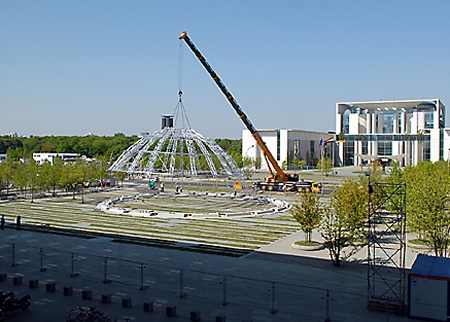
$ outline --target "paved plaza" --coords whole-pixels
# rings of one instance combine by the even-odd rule
[[[8,228],[0,232],[1,259],[0,272],[7,275],[6,281],[0,282],[0,289],[16,291],[17,296],[32,294],[32,305],[28,311],[8,313],[7,321],[31,321],[35,322],[66,321],[66,314],[77,306],[87,307],[94,306],[107,315],[122,321],[126,316],[132,321],[190,321],[191,312],[200,312],[202,321],[216,321],[216,317],[221,317],[230,322],[247,321],[325,321],[328,315],[332,321],[406,321],[407,318],[385,313],[366,311],[366,266],[353,262],[345,263],[339,268],[333,267],[325,250],[313,253],[291,248],[291,243],[301,237],[294,234],[240,258],[212,255],[118,243],[104,237],[89,239],[63,236]],[[176,309],[176,317],[167,317],[167,307]],[[144,303],[153,304],[153,311],[147,313],[144,309]],[[408,252],[408,261],[412,262],[415,252]],[[38,280],[37,288],[31,288],[30,281]],[[72,295],[64,295],[65,290],[72,288]],[[329,306],[327,310],[327,289]]]

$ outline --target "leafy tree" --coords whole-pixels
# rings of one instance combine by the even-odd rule
[[[362,186],[357,180],[347,180],[333,192],[329,206],[326,210],[320,224],[320,233],[329,252],[330,257],[334,265],[339,267],[343,258],[343,251],[347,246],[356,247],[355,242],[359,239],[364,237],[364,223],[367,219],[367,195],[368,193],[366,185]]]
[[[75,192],[81,187],[82,199],[82,203],[84,203],[84,183],[88,181],[92,178],[92,174],[89,170],[89,168],[85,163],[80,160],[75,161],[77,162],[70,162],[64,165],[60,181],[61,186],[65,187],[72,190],[73,199],[75,199]]]
[[[305,237],[306,241],[311,242],[312,233],[314,229],[318,228],[321,219],[322,211],[322,206],[319,200],[320,196],[311,192],[301,193],[299,202],[295,203],[291,208],[290,212],[299,224],[301,230],[305,233]]]
[[[243,173],[246,180],[250,179],[253,175],[255,171],[255,159],[247,156],[243,158],[243,167],[242,165]]]
[[[450,167],[448,162],[440,161],[435,163],[427,162],[423,162],[413,167],[408,167],[404,169],[404,176],[406,185],[407,197],[407,204],[406,209],[407,215],[407,225],[409,230],[416,233],[420,239],[427,241],[432,245],[436,256],[447,256],[450,243],[450,218],[448,209],[450,202]]]
[[[320,159],[317,165],[318,169],[319,169],[324,173],[328,173],[332,171],[333,161],[331,158],[328,157]]]
[[[122,182],[122,186],[123,186],[123,182],[127,175],[126,172],[124,172],[118,171],[120,172],[115,172],[115,174],[114,174],[117,179],[118,180]]]
[[[9,189],[13,181],[15,169],[14,171],[14,165],[12,161],[9,158],[5,161],[0,163],[0,187],[5,186],[8,194],[9,190]]]
[[[38,183],[41,183],[39,176],[40,169],[38,164],[33,160],[35,159],[30,159],[25,165],[24,171],[25,173],[25,186],[31,188],[31,202],[34,202],[34,194],[35,190],[38,185]]]

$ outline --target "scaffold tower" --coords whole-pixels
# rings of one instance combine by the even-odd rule
[[[406,184],[370,183],[370,175],[369,177],[369,209],[368,232],[368,267],[367,284],[368,308],[372,309],[395,312],[401,315],[404,313],[405,303],[406,271],[405,270],[406,248],[405,234],[406,224]]]

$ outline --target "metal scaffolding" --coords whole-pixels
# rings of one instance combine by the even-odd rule
[[[401,315],[404,313],[405,303],[406,273],[405,269],[406,249],[406,184],[370,183],[370,175],[369,177],[369,209],[368,232],[368,269],[367,282],[368,308],[373,309],[394,312]]]
[[[174,113],[174,123],[164,122],[163,128],[151,134],[143,134],[141,138],[122,153],[108,170],[115,172],[121,171],[129,174],[150,175],[167,175],[173,177],[219,177],[242,178],[242,172],[231,157],[213,140],[205,137],[191,128],[186,112],[181,99],[183,93],[179,91],[179,100]]]

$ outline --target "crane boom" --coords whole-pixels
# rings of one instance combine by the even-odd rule
[[[225,96],[249,131],[256,141],[268,163],[271,176],[268,180],[274,182],[298,181],[298,176],[287,174],[282,170],[258,132],[253,125],[247,116],[243,111],[236,100],[219,77],[215,72],[202,54],[191,40],[185,31],[177,38],[184,40],[191,50],[207,71],[211,77]],[[276,175],[273,172],[275,169]]]

